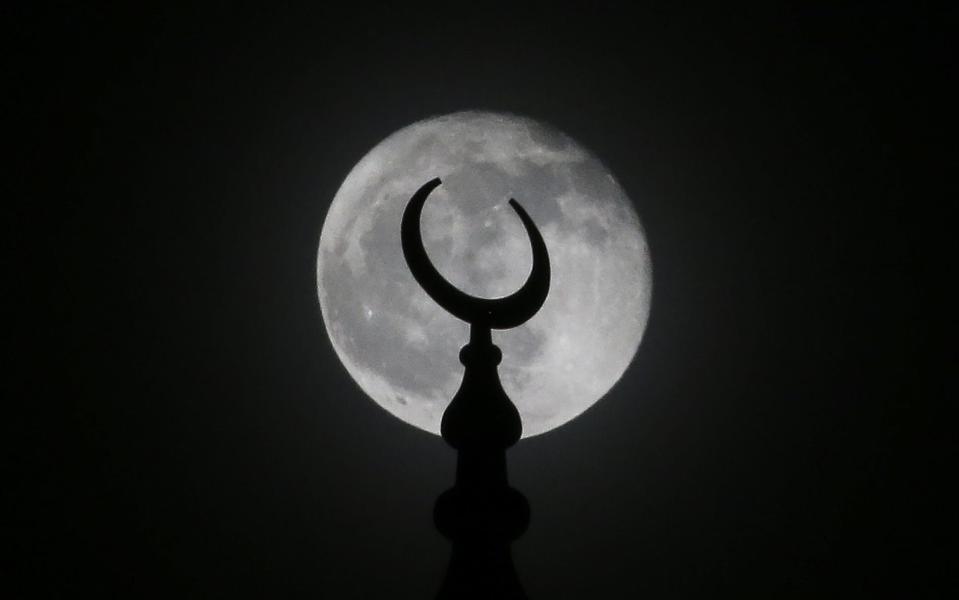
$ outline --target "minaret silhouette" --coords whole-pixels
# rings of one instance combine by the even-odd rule
[[[404,212],[401,229],[403,252],[413,276],[429,295],[446,310],[470,324],[470,341],[460,352],[460,360],[465,368],[462,384],[442,417],[441,435],[457,452],[456,480],[453,487],[439,496],[434,509],[434,521],[438,529],[452,544],[450,561],[437,599],[527,599],[513,564],[510,545],[524,533],[529,524],[530,510],[526,497],[509,485],[505,451],[520,439],[523,427],[518,411],[502,388],[497,369],[503,354],[492,342],[491,329],[504,329],[522,325],[538,311],[548,295],[550,279],[549,259],[545,244],[531,219],[514,199],[509,202],[524,223],[534,255],[530,276],[520,290],[505,298],[485,299],[469,296],[448,283],[430,262],[422,242],[420,218],[426,198],[441,182],[436,178],[427,183],[414,194]]]

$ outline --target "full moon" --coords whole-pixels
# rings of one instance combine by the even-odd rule
[[[608,392],[622,376],[637,352],[648,319],[651,296],[651,262],[643,229],[629,198],[603,163],[565,134],[540,122],[504,113],[461,112],[419,121],[385,138],[356,164],[337,191],[322,228],[317,259],[317,287],[323,319],[335,352],[360,388],[388,412],[415,427],[439,435],[441,416],[458,388],[464,372],[457,353],[469,340],[469,326],[441,309],[414,281],[401,250],[400,221],[411,195],[436,176],[443,182],[428,198],[420,221],[424,244],[433,263],[446,279],[468,294],[490,298],[507,296],[523,285],[533,260],[525,229],[507,201],[514,197],[527,211],[543,235],[549,254],[552,277],[549,295],[540,311],[520,328],[493,331],[493,338],[504,354],[499,369],[502,385],[520,412],[524,438],[544,433],[577,417]]]

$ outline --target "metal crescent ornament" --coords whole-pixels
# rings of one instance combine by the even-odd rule
[[[480,328],[501,329],[513,328],[527,321],[540,309],[548,295],[551,275],[548,251],[540,233],[527,213],[516,200],[510,198],[509,203],[520,218],[526,230],[532,250],[532,268],[526,281],[520,289],[506,297],[490,299],[475,297],[460,291],[443,277],[431,262],[424,247],[420,227],[422,209],[429,194],[442,183],[440,178],[435,178],[422,186],[411,198],[404,212],[401,225],[401,239],[404,256],[414,278],[427,294],[443,308],[458,318]]]

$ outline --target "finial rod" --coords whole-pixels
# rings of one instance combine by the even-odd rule
[[[533,257],[531,272],[521,289],[504,298],[494,299],[477,298],[464,293],[445,280],[432,263],[425,250],[420,229],[420,218],[426,198],[441,182],[437,177],[424,185],[413,195],[404,212],[401,228],[403,252],[414,278],[441,307],[470,324],[470,340],[460,351],[459,359],[465,368],[462,384],[442,416],[441,437],[457,450],[457,472],[455,485],[440,496],[433,511],[437,529],[453,542],[451,561],[439,594],[440,599],[499,598],[505,600],[526,598],[512,564],[509,544],[524,532],[529,522],[529,505],[522,494],[509,486],[505,452],[522,437],[522,423],[518,410],[502,388],[497,369],[503,354],[493,342],[491,330],[516,327],[531,318],[544,303],[549,290],[550,268],[546,246],[536,226],[519,203],[511,199],[510,204],[522,220],[530,241]]]

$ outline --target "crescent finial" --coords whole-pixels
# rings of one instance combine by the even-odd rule
[[[532,317],[542,306],[548,294],[550,282],[550,265],[547,249],[540,233],[527,213],[516,200],[510,198],[509,203],[520,218],[526,230],[531,245],[533,261],[531,271],[526,281],[520,289],[507,297],[490,299],[474,297],[461,291],[447,281],[433,265],[426,252],[421,235],[420,224],[422,209],[429,194],[442,183],[438,177],[423,185],[411,198],[404,212],[401,225],[401,239],[404,256],[414,278],[433,300],[456,317],[471,324],[497,329],[506,329],[518,326]]]

